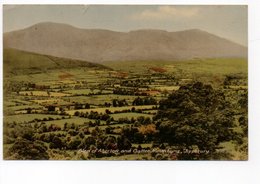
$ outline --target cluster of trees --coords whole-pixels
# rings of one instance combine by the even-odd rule
[[[131,124],[142,125],[146,125],[152,123],[152,119],[148,117],[140,116],[136,118],[132,118],[130,119],[126,117],[124,118],[120,118],[117,120],[110,116],[111,113],[107,108],[106,113],[100,113],[92,111],[90,113],[88,112],[82,112],[76,111],[74,115],[77,116],[81,117],[95,120],[95,123],[88,123],[89,126],[98,126],[100,125],[100,121],[106,121],[106,125],[108,125],[112,123],[115,124]],[[121,112],[136,112],[135,108],[132,108],[132,110],[127,110]],[[120,112],[115,112],[118,113]]]
[[[16,124],[8,125],[14,128],[5,129],[4,138],[4,144],[11,144],[11,146],[8,150],[4,155],[6,159],[33,160],[45,160],[50,159],[49,151],[53,149],[64,150],[76,150],[81,149],[85,150],[102,149],[107,150],[126,149],[130,149],[132,145],[130,141],[124,136],[120,134],[118,136],[108,135],[105,133],[109,130],[102,130],[97,126],[90,131],[88,126],[80,127],[74,124],[69,124],[65,123],[63,129],[66,132],[60,133],[52,132],[58,130],[54,129],[54,125],[50,125],[48,128],[44,123],[38,126],[32,126],[31,124],[23,125]],[[97,152],[94,154],[89,155],[89,158],[94,157],[108,156],[112,156],[112,153],[107,153]],[[45,131],[41,131],[42,127],[44,127]],[[110,134],[112,130],[110,126]],[[48,147],[46,143],[50,144]]]
[[[147,84],[150,84],[155,81],[153,79],[149,79],[149,78],[147,79],[143,79],[129,80],[125,80],[121,81],[120,85],[123,86],[129,87],[142,88],[146,88],[148,87]]]
[[[94,111],[86,112],[82,112],[76,111],[74,114],[74,116],[84,117],[85,118],[99,120],[107,121],[108,120],[113,121],[113,118],[110,117],[108,113],[99,113]]]
[[[205,85],[199,81],[195,83],[183,86],[178,90],[173,93],[165,100],[160,101],[160,105],[158,113],[155,118],[157,120],[158,134],[158,139],[163,143],[167,143],[170,145],[182,150],[187,149],[192,149],[197,148],[201,150],[208,150],[211,154],[183,154],[179,155],[178,159],[209,159],[213,157],[219,145],[219,143],[227,141],[234,140],[237,135],[233,130],[235,126],[233,115],[234,114],[229,103],[225,100],[225,96],[222,92],[215,90],[209,85]]]
[[[24,124],[8,123],[4,129],[4,144],[10,144],[12,145],[5,155],[5,159],[50,159],[53,155],[53,151],[50,157],[50,150],[56,149],[61,150],[77,150],[82,149],[86,150],[97,149],[102,149],[107,150],[111,149],[118,150],[128,150],[132,147],[132,143],[137,143],[139,144],[149,142],[153,139],[153,136],[156,132],[154,123],[153,125],[150,118],[140,117],[136,119],[132,118],[131,120],[124,118],[119,119],[117,123],[126,124],[124,128],[107,126],[104,130],[100,129],[97,123],[90,131],[90,124],[79,125],[72,123],[65,123],[63,127],[60,127],[54,124],[47,125],[46,123],[32,123]],[[93,157],[110,156],[114,154],[108,153],[96,153],[94,154],[88,155],[88,159]],[[127,125],[131,123],[131,126]]]
[[[238,103],[241,109],[245,111],[247,115],[248,107],[248,92],[247,92],[243,94],[241,94],[239,101],[238,99]]]
[[[124,99],[121,100],[117,99],[113,99],[112,102],[112,106],[114,107],[118,107],[127,106],[128,104],[126,100]]]
[[[76,101],[75,105],[75,109],[89,109],[90,108],[90,104],[86,103],[86,104],[77,103]]]
[[[105,102],[104,105],[106,107],[111,107],[111,103],[107,102]]]
[[[4,156],[6,159],[17,160],[45,160],[49,159],[49,157],[47,152],[48,148],[44,143],[43,141],[35,140],[34,136],[35,132],[35,131],[30,125],[26,125],[22,126],[20,125],[14,124],[9,126],[13,127],[14,128],[10,128],[8,125],[4,125],[4,144],[12,144],[12,145],[8,150],[4,152]]]
[[[247,77],[241,74],[229,74],[231,75],[226,75],[225,80],[224,78],[224,83],[222,84],[227,85],[247,85]]]
[[[113,94],[124,95],[135,95],[135,91],[137,91],[135,89],[131,89],[119,88],[114,88],[113,90]]]
[[[139,105],[157,105],[157,100],[155,98],[151,97],[146,97],[142,98],[138,97],[137,98],[136,97],[132,103],[132,105],[138,106]]]
[[[146,124],[148,125],[131,126],[127,126],[122,129],[122,131],[121,135],[124,137],[125,137],[132,143],[140,144],[145,143],[149,143],[155,139],[157,132],[156,128],[154,124]]]
[[[142,91],[138,91],[138,88],[127,89],[125,88],[116,88],[113,90],[113,94],[124,95],[139,96],[148,96],[148,95],[147,93]]]
[[[157,105],[157,100],[155,98],[151,97],[146,97],[142,98],[138,97],[133,100],[132,105],[137,105],[135,106],[142,105]],[[128,106],[128,104],[126,100],[124,99],[118,100],[120,99],[113,99],[112,102],[112,104],[108,102],[105,102],[104,105],[106,107],[112,107],[110,106],[117,107]],[[147,94],[143,95],[141,96],[147,96],[145,95]]]

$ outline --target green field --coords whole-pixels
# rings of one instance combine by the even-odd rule
[[[112,93],[112,91],[110,90],[105,90],[93,89],[95,90],[87,89],[79,89],[75,90],[70,90],[64,91],[62,92],[67,93],[73,95],[89,95],[91,93],[95,93],[93,94],[98,93]]]
[[[50,121],[46,121],[47,126],[48,125],[52,124],[57,125],[61,127],[66,123],[74,123],[76,125],[82,125],[86,123],[91,122],[95,123],[95,120],[86,118],[73,117],[68,119],[67,118],[63,119]],[[100,121],[101,124],[105,124],[105,121]]]
[[[63,117],[58,115],[41,114],[20,114],[18,115],[4,116],[4,123],[11,123],[15,122],[18,123],[22,123],[30,121],[37,119],[42,120],[45,118],[49,119],[48,118],[50,117],[55,119],[59,118],[60,119]]]
[[[124,113],[112,114],[111,117],[112,117],[116,120],[120,119],[121,118],[126,118],[130,119],[133,118],[135,119],[141,116],[145,117],[146,119],[146,117],[151,118],[153,117],[153,115],[140,113],[135,113],[129,112],[131,113]]]
[[[22,95],[31,96],[43,96],[48,97],[46,96],[55,97],[59,97],[68,96],[70,95],[65,93],[51,92],[48,94],[47,91],[20,91],[21,96]]]

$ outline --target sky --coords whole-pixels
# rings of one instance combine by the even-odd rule
[[[172,32],[190,29],[200,29],[228,39],[242,45],[247,46],[248,42],[247,26],[248,22],[247,13],[247,6],[243,5],[207,5],[198,6],[192,5],[161,5],[163,6],[157,5],[4,5],[3,12],[3,31],[8,32],[25,28],[41,22],[52,22],[68,24],[79,28],[94,29],[106,29],[116,31],[129,32],[127,31],[142,29],[158,29]]]

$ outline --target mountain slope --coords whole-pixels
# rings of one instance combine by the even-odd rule
[[[247,48],[223,38],[214,35],[197,29],[175,32],[170,32],[159,30],[143,30],[131,31],[126,33],[95,29],[80,29],[65,24],[49,23],[40,23],[25,29],[4,34],[4,48],[13,48],[61,57],[85,60],[93,62],[99,62],[117,60],[115,61],[148,60],[173,60],[188,59],[196,57],[204,58],[221,57],[247,57]]]
[[[14,73],[21,72],[25,73],[29,72],[46,71],[54,69],[59,69],[74,68],[83,67],[95,69],[109,69],[109,68],[102,65],[88,62],[84,61],[69,59],[61,58],[47,55],[43,55],[14,49],[4,49],[3,54],[3,61],[4,73]]]

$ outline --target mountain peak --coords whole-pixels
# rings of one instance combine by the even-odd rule
[[[212,34],[208,32],[200,29],[194,28],[195,29],[190,29],[178,31],[172,32],[175,33],[187,33],[202,34]]]
[[[30,27],[38,27],[53,26],[60,26],[73,27],[72,25],[67,24],[63,23],[59,23],[51,22],[45,21],[47,22],[41,22],[33,25]]]
[[[41,30],[52,29],[77,29],[77,28],[72,26],[68,24],[61,23],[47,22],[41,22],[36,24],[35,24],[29,27],[24,29],[25,30],[39,30],[43,29]]]
[[[162,32],[166,33],[169,31],[158,29],[139,29],[135,30],[129,31],[129,33],[138,32],[140,33],[145,32],[150,32],[157,33]]]

